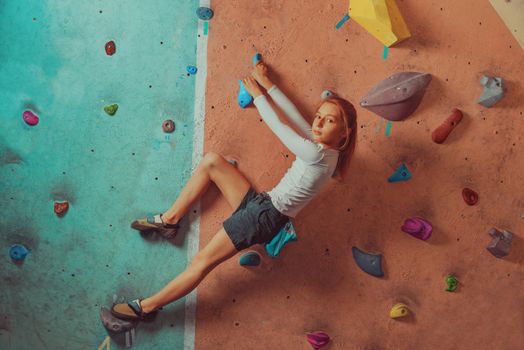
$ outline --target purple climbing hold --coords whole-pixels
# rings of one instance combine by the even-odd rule
[[[312,346],[315,350],[319,349],[324,346],[328,344],[330,342],[330,338],[328,334],[324,332],[320,331],[314,331],[316,332],[307,333],[307,340]]]
[[[39,120],[38,116],[37,116],[32,112],[33,111],[28,110],[24,111],[22,116],[24,121],[29,125],[33,126],[38,124]]]
[[[360,105],[386,119],[393,121],[399,121],[405,119],[414,112],[420,103],[428,85],[432,79],[431,75],[427,73],[409,72],[400,72],[394,74],[378,83],[361,100]]]
[[[488,232],[493,238],[492,242],[490,244],[487,248],[488,251],[498,258],[501,258],[509,254],[511,246],[513,234],[512,232],[506,230],[500,231],[495,228],[491,228]]]
[[[431,223],[423,218],[418,217],[414,217],[405,220],[404,224],[401,228],[401,230],[415,237],[425,241],[431,236],[433,228]]]
[[[137,323],[136,321],[125,320],[115,317],[106,307],[101,307],[100,312],[100,318],[104,326],[109,332],[116,333],[124,333],[136,327]]]

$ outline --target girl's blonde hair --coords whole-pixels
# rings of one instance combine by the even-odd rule
[[[319,106],[319,107],[324,103],[331,103],[337,107],[338,107],[339,113],[343,120],[346,131],[351,127],[351,133],[344,138],[339,145],[338,149],[340,152],[336,168],[332,177],[339,181],[343,181],[346,175],[356,146],[357,132],[357,114],[353,104],[346,100],[335,95],[332,95],[325,99]]]

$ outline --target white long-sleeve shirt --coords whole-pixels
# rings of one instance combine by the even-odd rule
[[[303,117],[293,103],[274,85],[267,91],[276,104],[286,115],[293,125],[297,127],[303,135],[298,134],[286,124],[282,123],[264,95],[259,96],[254,99],[254,103],[264,121],[274,133],[289,150],[296,155],[296,159],[278,184],[268,193],[275,208],[285,215],[295,217],[299,212],[323,186],[332,177],[338,161],[339,151],[325,147],[312,141],[313,137],[311,126]]]

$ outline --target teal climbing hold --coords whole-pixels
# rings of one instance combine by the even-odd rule
[[[237,99],[238,103],[241,108],[245,108],[250,104],[251,104],[253,100],[252,96],[248,93],[241,79],[240,81],[239,79],[240,89]]]
[[[288,242],[297,241],[297,235],[295,230],[291,222],[292,221],[288,221],[270,242],[265,245],[265,249],[267,253],[270,257],[274,257],[278,256],[281,250]]]
[[[406,181],[410,179],[411,178],[411,174],[404,163],[401,163],[399,167],[395,170],[394,174],[392,175],[388,178],[388,182],[393,182]]]
[[[383,59],[386,60],[388,56],[388,50],[389,50],[388,46],[384,46],[383,53]]]
[[[256,266],[260,265],[261,261],[261,259],[260,254],[254,251],[248,251],[240,257],[240,265],[243,266]]]
[[[212,18],[214,14],[213,10],[207,7],[199,7],[196,11],[197,17],[202,20],[206,21],[211,19]]]
[[[350,18],[349,14],[345,14],[342,18],[336,25],[336,29],[339,29],[346,21],[350,19]]]
[[[242,80],[239,80],[240,89],[239,92],[237,99],[238,104],[241,108],[245,108],[252,103],[253,99],[252,97],[245,88],[244,84],[243,84]],[[262,60],[262,58],[261,54],[257,52],[254,56],[253,59],[253,66],[255,66],[258,62]]]

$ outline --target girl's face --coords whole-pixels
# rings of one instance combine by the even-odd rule
[[[334,103],[324,102],[317,111],[312,126],[313,141],[317,143],[323,144],[329,148],[338,148],[341,141],[348,135],[351,130],[346,134],[345,126],[337,106]]]

